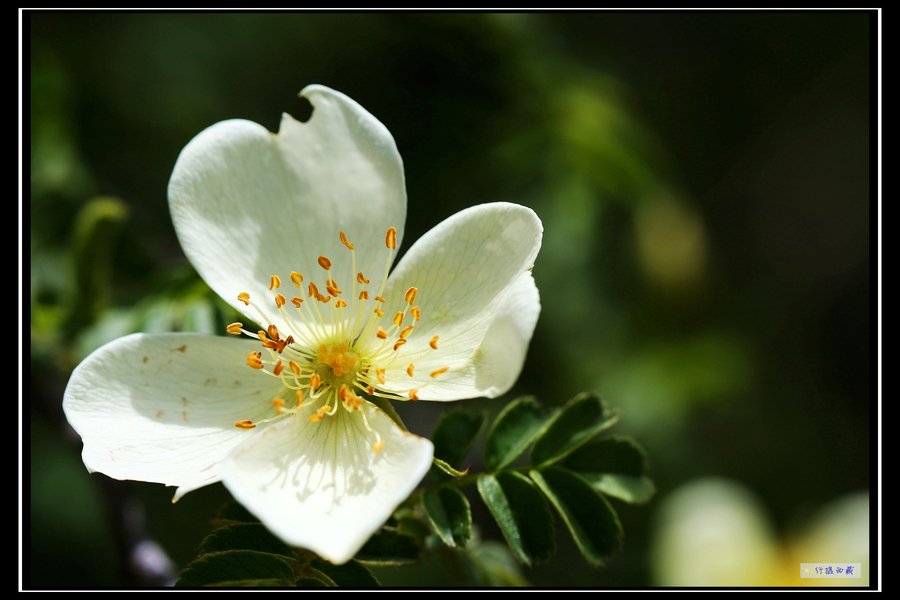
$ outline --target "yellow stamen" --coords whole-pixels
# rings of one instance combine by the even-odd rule
[[[270,283],[269,290],[276,289],[274,288],[279,288],[281,284],[281,282],[280,278],[276,275],[272,275],[270,279]]]
[[[402,324],[404,316],[404,312],[397,312],[393,318],[393,322],[396,326],[400,327]]]
[[[279,377],[281,373],[284,369],[284,365],[281,360],[278,360],[274,368],[273,369],[273,374]]]
[[[394,227],[390,227],[387,232],[386,237],[386,245],[388,249],[395,250],[396,248],[397,232]]]
[[[340,307],[339,308],[348,306],[347,305],[347,304],[344,300],[340,299],[336,302],[336,307]]]
[[[418,306],[412,306],[410,310],[411,315],[415,318],[415,321],[419,322],[421,314]]]
[[[318,263],[321,267],[327,271],[331,268],[332,264],[330,260],[326,257],[324,256],[319,256],[318,259]]]
[[[400,332],[400,338],[402,339],[406,339],[410,333],[411,333],[414,328],[414,326],[413,325],[409,325]]]
[[[303,299],[298,297],[292,297],[291,302],[299,309],[303,301]]]
[[[312,282],[310,282],[308,288],[308,296],[311,297],[317,297],[319,294],[317,286]]]
[[[266,331],[271,339],[276,340],[281,339],[277,328],[274,324],[270,324]]]
[[[406,303],[412,305],[415,299],[417,292],[417,288],[412,287],[405,293],[405,299]]]
[[[387,300],[383,297],[379,296],[375,296],[374,300],[378,302],[385,303],[386,301]]]
[[[358,283],[365,284],[366,284],[370,283],[368,279],[365,278],[362,272],[359,272],[356,279]]]
[[[368,291],[362,290],[364,291],[361,291],[358,299],[361,300],[368,300],[369,296]]]
[[[384,311],[380,309],[376,308],[373,312],[380,318],[384,316]]]
[[[383,327],[379,326],[376,333],[376,337],[380,338],[381,339],[387,339],[387,334],[383,328]]]
[[[299,365],[295,362],[293,361],[289,361],[288,364],[289,368],[295,375],[299,376],[301,373],[301,369]]]
[[[310,378],[309,384],[312,389],[317,390],[321,383],[321,379],[319,375],[314,373]]]
[[[242,327],[242,323],[236,322],[227,326],[226,329],[227,333],[238,335],[241,333],[240,328]]]
[[[340,233],[340,239],[343,244],[350,250],[352,251],[354,248],[354,244],[350,243],[347,238],[344,232],[342,230]]]
[[[292,271],[290,275],[291,280],[296,287],[300,288],[303,281],[303,275],[297,272]]]
[[[250,297],[248,293],[244,292],[238,295],[238,300],[244,302],[245,305],[249,305],[249,301]]]
[[[276,305],[279,309],[285,305],[286,301],[286,300],[285,296],[279,293],[278,292],[275,296],[275,301]]]
[[[394,345],[393,347],[394,351],[398,351],[399,347],[407,343],[407,339],[398,339]]]

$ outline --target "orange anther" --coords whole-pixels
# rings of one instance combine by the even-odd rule
[[[262,369],[263,367],[261,360],[261,352],[251,352],[247,357],[246,361],[247,365],[255,369]]]
[[[375,296],[374,300],[378,302],[385,303],[386,301],[386,299],[380,296]]]
[[[276,275],[272,275],[270,279],[270,285],[269,290],[271,290],[275,288],[279,288],[281,284],[281,282],[280,278]]]
[[[361,300],[368,300],[369,296],[368,291],[362,290],[364,291],[361,291],[358,299]]]
[[[385,442],[384,439],[380,439],[379,441],[374,444],[373,445],[372,449],[374,453],[378,453],[381,452],[384,447]]]
[[[308,288],[308,293],[309,297],[317,297],[319,294],[317,286],[312,282],[310,282]]]
[[[333,296],[337,296],[343,293],[336,285],[334,281],[330,281],[326,286],[326,290]]]
[[[272,402],[275,408],[276,414],[276,415],[280,415],[281,413],[282,407],[283,407],[285,403],[283,399],[277,398],[273,398]]]
[[[332,298],[332,296],[325,296],[321,294],[320,294],[315,298],[319,301],[323,303],[328,303]]]
[[[373,387],[370,385],[366,387],[366,391],[371,395],[374,395],[375,391],[374,387]]]
[[[299,365],[295,362],[294,361],[290,361],[289,360],[288,365],[290,369],[294,374],[299,376],[301,373],[301,369]]]
[[[414,328],[414,326],[413,325],[409,325],[400,332],[400,338],[403,339],[407,338]]]
[[[347,237],[343,231],[341,231],[340,234],[340,239],[343,244],[350,250],[352,251],[354,249],[354,245],[348,241]]]
[[[292,297],[291,302],[299,309],[303,301],[303,299],[298,297]]]
[[[278,360],[274,368],[273,369],[273,374],[277,376],[279,376],[284,369],[284,365],[281,360]]]
[[[431,373],[430,376],[433,378],[435,378],[442,374],[447,372],[449,369],[449,367],[443,367]]]
[[[405,293],[405,300],[410,306],[414,302],[417,292],[417,288],[412,287]]]
[[[341,299],[336,302],[336,307],[340,308],[348,306],[347,305],[347,303],[343,300]]]
[[[250,297],[248,293],[244,292],[238,295],[238,300],[244,302],[245,305],[249,305],[249,301]]]
[[[270,324],[267,329],[268,336],[272,339],[275,340],[281,339],[277,328],[274,324]]]
[[[321,379],[318,374],[314,373],[310,378],[309,384],[311,388],[315,390],[318,389],[318,388],[321,383]]]
[[[380,309],[376,308],[374,311],[374,312],[379,318],[384,316],[384,311]]]
[[[415,321],[419,321],[421,315],[420,310],[418,306],[414,306],[410,308],[410,313],[415,319]]]
[[[234,423],[235,427],[246,430],[252,429],[256,427],[251,421],[247,420],[242,420],[244,421],[239,421]]]
[[[278,292],[275,296],[275,301],[276,305],[279,309],[285,305],[286,304],[286,300],[285,296],[279,293]]]
[[[385,339],[387,338],[387,334],[383,328],[383,327],[379,326],[376,332],[376,336],[381,339]]]
[[[291,280],[296,287],[300,288],[303,281],[303,275],[297,272],[292,271],[290,275]]]
[[[390,227],[387,231],[386,238],[386,245],[388,249],[395,250],[396,248],[397,231],[394,227]]]
[[[385,368],[376,368],[376,376],[379,382],[384,385],[386,383],[385,374]]]
[[[296,406],[298,407],[302,404],[303,394],[303,390],[298,389],[295,394],[296,396]]]
[[[404,314],[403,312],[397,312],[392,320],[395,325],[399,327],[402,325]]]
[[[434,336],[430,342],[429,343],[432,349],[436,350],[438,349],[437,342],[439,338],[439,336]]]
[[[358,283],[364,284],[368,284],[369,280],[365,278],[363,274],[359,272],[356,279]]]
[[[330,269],[332,265],[331,261],[326,257],[324,256],[319,256],[318,259],[318,263],[322,268],[326,270],[326,271]]]
[[[414,365],[412,364],[410,364],[407,369],[407,374],[411,377],[413,376],[414,372]]]
[[[399,347],[407,343],[407,340],[403,339],[398,339],[394,345],[393,349],[396,351],[400,348]]]
[[[411,400],[417,400],[419,399],[417,395],[419,388],[414,388],[409,390],[408,394]]]
[[[266,336],[266,331],[264,330],[260,330],[257,332],[257,336],[258,336],[260,340],[264,342],[268,340]]]
[[[227,326],[226,329],[227,333],[238,335],[241,333],[240,328],[242,327],[242,323],[236,322]]]

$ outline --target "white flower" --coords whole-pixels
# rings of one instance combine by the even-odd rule
[[[532,210],[504,202],[465,209],[437,226],[412,246],[388,278],[395,250],[401,245],[406,208],[403,166],[392,137],[383,125],[350,98],[322,86],[308,86],[302,93],[315,107],[309,122],[300,123],[285,113],[277,136],[251,121],[233,120],[217,123],[194,138],[179,156],[169,186],[169,203],[178,237],[190,261],[214,291],[255,323],[230,325],[228,331],[252,339],[184,333],[130,335],[105,345],[82,362],[73,373],[63,398],[67,419],[84,440],[83,460],[88,469],[116,478],[177,485],[175,498],[217,480],[286,543],[310,549],[336,564],[349,560],[417,485],[432,463],[433,444],[404,430],[364,397],[379,396],[393,400],[450,400],[503,394],[517,379],[540,310],[538,294],[530,272],[541,243],[542,225]]]

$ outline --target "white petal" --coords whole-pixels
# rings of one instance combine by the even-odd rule
[[[387,251],[384,244],[386,230],[393,225],[402,239],[406,210],[406,195],[402,162],[391,134],[380,122],[347,96],[321,86],[308,86],[302,93],[315,107],[309,122],[301,123],[284,113],[278,135],[274,135],[258,124],[242,120],[223,121],[203,131],[184,148],[176,164],[168,187],[170,210],[179,239],[189,260],[212,289],[238,310],[259,322],[259,315],[236,299],[243,291],[271,317],[275,310],[269,285],[272,274],[281,277],[284,296],[301,295],[288,279],[291,270],[303,274],[306,282],[314,279],[321,290],[327,276],[316,261],[321,254],[333,261],[332,278],[341,286],[348,286],[354,277],[349,250],[339,240],[341,230],[356,247],[357,271],[377,274],[383,272]]]
[[[398,504],[407,498],[430,467],[433,454],[432,442],[402,430],[381,411],[365,402],[359,413],[348,413],[342,408],[334,415],[314,424],[309,421],[310,408],[297,414],[294,421],[268,429],[255,443],[241,446],[223,466],[223,482],[236,499],[288,544],[309,549],[338,565],[352,558],[373,533],[386,521]],[[362,413],[372,427],[385,441],[382,452],[376,453],[371,449],[376,437],[363,426]]]
[[[521,275],[507,292],[494,315],[494,318],[480,346],[472,357],[475,374],[474,388],[478,396],[497,397],[509,390],[518,378],[540,313],[540,303],[538,291],[531,273],[527,272]]]
[[[405,369],[407,361],[416,364],[413,378],[400,378],[390,385],[395,389],[423,386],[418,395],[420,399],[451,400],[485,395],[495,396],[506,391],[518,375],[540,308],[537,291],[529,274],[541,244],[542,224],[529,208],[507,203],[493,203],[473,207],[457,213],[434,228],[412,246],[391,276],[388,285],[389,313],[403,309],[403,294],[410,286],[418,289],[416,300],[422,315],[401,353],[396,367]],[[421,359],[428,350],[428,344],[434,335],[439,336],[438,350]],[[446,366],[451,370],[436,379],[430,377],[431,372]],[[494,329],[490,339],[482,345],[490,328]],[[507,343],[506,356],[501,356]]]
[[[174,334],[136,334],[117,339],[94,352],[75,369],[65,392],[63,405],[68,421],[84,440],[83,461],[90,472],[98,471],[114,478],[153,482],[180,487],[178,495],[219,480],[221,461],[251,433],[234,427],[235,421],[259,419],[273,415],[271,399],[281,388],[281,381],[246,367],[246,355],[259,347],[258,342],[197,334]]]

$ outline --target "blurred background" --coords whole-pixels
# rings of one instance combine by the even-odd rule
[[[870,307],[872,173],[876,15],[846,12],[455,14],[292,14],[30,13],[23,16],[30,142],[30,395],[25,408],[26,534],[24,586],[93,587],[159,584],[190,562],[228,492],[219,484],[190,493],[173,506],[171,488],[89,475],[80,460],[81,441],[66,425],[60,405],[69,373],[92,349],[129,332],[192,330],[222,334],[233,313],[197,278],[178,245],[167,210],[166,185],[179,151],[201,130],[221,120],[244,117],[276,132],[282,111],[305,119],[310,109],[296,94],[311,82],[331,86],[360,103],[391,130],[405,163],[409,204],[403,251],[431,227],[461,209],[484,202],[509,201],[532,207],[544,223],[544,244],[533,271],[544,306],[521,378],[504,399],[466,401],[465,406],[494,413],[518,394],[532,394],[547,405],[560,405],[580,391],[596,390],[624,416],[614,432],[630,434],[646,449],[657,494],[645,505],[615,504],[625,531],[624,548],[601,569],[589,568],[559,521],[557,553],[551,562],[519,571],[523,581],[542,586],[798,585],[799,562],[869,562],[869,489],[875,474]],[[384,585],[455,585],[433,561],[415,567],[378,570]],[[446,404],[399,407],[411,430],[426,436]],[[159,565],[158,578],[136,579],[123,549],[137,544]],[[469,496],[482,540],[503,540],[476,495]]]

